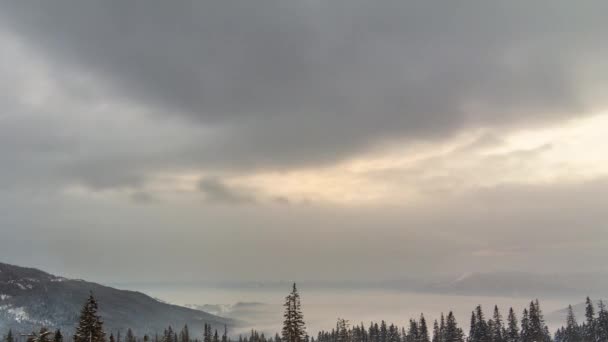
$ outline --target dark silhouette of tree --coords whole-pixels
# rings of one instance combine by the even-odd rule
[[[100,317],[97,313],[98,309],[98,305],[92,293],[91,293],[84,306],[81,312],[80,319],[74,335],[74,342],[105,342],[105,334],[103,330],[103,323]]]
[[[282,342],[305,342],[307,339],[307,335],[305,329],[305,325],[301,308],[300,298],[295,283],[293,285],[292,291],[286,298],[284,306],[285,308],[283,329],[282,332]]]

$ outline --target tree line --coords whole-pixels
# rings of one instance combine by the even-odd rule
[[[406,326],[401,327],[381,321],[370,323],[367,328],[363,323],[351,326],[347,320],[339,318],[334,329],[328,331],[319,331],[316,337],[307,335],[300,297],[295,282],[291,291],[285,299],[283,328],[280,334],[268,337],[254,329],[246,336],[239,335],[238,342],[608,342],[608,312],[604,303],[600,301],[597,310],[591,300],[587,297],[584,323],[578,324],[572,305],[568,309],[566,325],[560,328],[551,336],[538,300],[532,301],[523,311],[519,319],[512,307],[504,320],[498,306],[494,306],[492,313],[487,319],[480,304],[471,313],[468,334],[459,326],[453,313],[441,314],[439,319],[433,321],[432,328],[422,313],[418,319],[410,319]],[[187,324],[179,332],[170,327],[166,328],[161,335],[137,337],[130,328],[123,339],[120,333],[106,336],[102,319],[98,314],[98,303],[91,293],[81,311],[79,320],[71,341],[79,342],[236,342],[229,337],[227,327],[220,333],[209,324],[204,324],[201,338],[192,337]],[[51,331],[44,327],[38,331],[27,335],[27,342],[65,342],[61,330]],[[4,342],[17,342],[13,333],[10,329],[3,338]]]

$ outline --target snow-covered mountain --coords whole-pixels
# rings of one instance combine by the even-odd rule
[[[52,275],[36,269],[21,267],[0,263],[0,334],[5,333],[9,328],[16,332],[30,332],[44,326],[52,329],[59,328],[69,335],[76,324],[80,310],[91,291],[99,302],[99,312],[105,323],[106,330],[115,332],[120,331],[124,334],[129,327],[138,334],[162,332],[167,326],[180,327],[187,323],[193,333],[202,329],[203,324],[207,323],[222,329],[224,325],[234,326],[237,322],[216,316],[203,311],[164,303],[139,292],[121,290],[86,281],[69,279]]]

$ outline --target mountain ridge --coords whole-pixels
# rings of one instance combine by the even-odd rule
[[[0,263],[0,332],[6,333],[11,328],[14,332],[27,333],[45,327],[53,329],[59,328],[66,334],[71,334],[78,320],[81,308],[89,294],[93,293],[99,303],[99,313],[104,321],[105,331],[124,334],[129,327],[138,335],[161,333],[168,325],[177,328],[187,324],[193,332],[201,331],[204,323],[210,324],[219,330],[225,325],[233,327],[239,325],[237,321],[213,315],[203,311],[162,302],[138,291],[123,290],[80,279],[71,279],[53,275],[38,269]]]

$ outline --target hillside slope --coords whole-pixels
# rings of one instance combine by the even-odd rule
[[[223,330],[223,325],[234,326],[237,322],[197,310],[164,303],[139,292],[121,290],[86,281],[69,279],[52,275],[36,269],[21,267],[0,263],[0,333],[5,333],[9,328],[17,332],[29,332],[40,327],[59,328],[66,333],[71,334],[78,319],[79,313],[89,293],[93,292],[99,304],[99,312],[105,323],[105,330],[115,332],[120,331],[124,334],[129,327],[138,335],[160,333],[168,326],[181,327],[187,323],[192,333],[197,335],[205,322]]]

